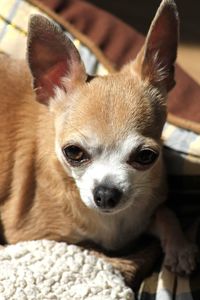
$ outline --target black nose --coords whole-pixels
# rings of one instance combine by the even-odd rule
[[[114,208],[119,202],[122,195],[122,192],[118,189],[113,187],[109,187],[101,185],[100,185],[95,188],[93,193],[94,197],[94,200],[97,206],[103,209]]]

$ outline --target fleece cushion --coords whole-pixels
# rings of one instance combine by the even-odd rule
[[[89,250],[83,250],[77,246],[60,243],[53,241],[42,240],[40,241],[34,241],[24,242],[8,246],[0,250],[0,300],[6,299],[13,300],[40,300],[53,299],[66,300],[70,299],[79,300],[83,299],[94,300],[102,299],[107,300],[134,300],[134,295],[130,288],[126,286],[122,277],[119,272],[114,269],[111,265],[89,253]]]

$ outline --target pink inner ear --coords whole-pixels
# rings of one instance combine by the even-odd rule
[[[62,79],[67,73],[67,65],[65,61],[61,61],[52,67],[48,69],[46,73],[39,78],[38,86],[43,88],[44,89],[47,96],[47,97],[51,97],[54,96],[54,91],[55,87],[60,87],[64,88],[62,85]],[[40,88],[38,91],[39,92]]]
[[[150,33],[147,40],[145,52],[145,56],[142,68],[143,68],[143,76],[149,79],[150,82],[155,85],[164,86],[168,92],[175,84],[174,77],[174,65],[176,58],[177,47],[178,37],[178,20],[173,7],[165,6],[157,17],[150,29]]]
[[[67,73],[67,65],[65,61],[61,61],[49,69],[48,70],[42,78],[43,81],[49,82],[52,86],[56,86],[60,87],[62,84],[61,80]]]
[[[48,102],[49,98],[54,96],[55,92],[55,87],[62,87],[63,90],[64,88],[62,84],[62,79],[66,74],[67,76],[67,64],[65,60],[63,60],[58,63],[47,69],[45,73],[37,78],[36,78],[34,82],[34,86],[36,87],[36,91],[37,97],[39,102],[46,104],[48,104]]]

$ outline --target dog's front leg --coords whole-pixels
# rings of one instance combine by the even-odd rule
[[[154,217],[151,228],[151,233],[152,233],[160,238],[163,250],[165,254],[164,264],[167,268],[176,273],[182,275],[189,275],[195,269],[196,265],[196,261],[198,249],[194,244],[187,240],[182,230],[179,222],[175,214],[169,209],[166,206],[162,205],[157,210]]]
[[[135,250],[133,254],[126,255],[122,255],[115,253],[108,254],[104,252],[100,248],[92,246],[86,243],[86,244],[81,245],[85,248],[89,249],[91,254],[101,258],[113,266],[117,270],[121,273],[124,278],[127,285],[131,287],[135,291],[137,291],[143,279],[149,275],[152,271],[156,261],[157,261],[161,253],[160,244],[156,240],[152,239],[146,246],[139,250]]]

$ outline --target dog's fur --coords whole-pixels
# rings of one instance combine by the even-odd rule
[[[1,95],[0,118],[0,183],[1,219],[4,237],[7,243],[14,243],[25,240],[46,238],[76,244],[88,239],[108,250],[121,249],[149,228],[160,237],[163,249],[166,254],[166,263],[173,271],[189,273],[195,268],[195,248],[187,242],[173,213],[161,205],[166,199],[166,190],[162,154],[161,134],[166,118],[166,96],[174,85],[174,64],[176,57],[178,34],[178,18],[174,0],[163,0],[149,31],[145,44],[134,62],[130,62],[119,72],[102,77],[97,77],[88,82],[84,66],[76,49],[58,26],[42,16],[33,16],[29,25],[28,54],[29,67],[25,61],[16,61],[2,54],[0,60],[0,91]],[[100,184],[117,187],[123,193],[119,205],[105,212],[94,203],[93,190]],[[128,163],[131,154],[144,147],[153,149],[160,154],[158,159],[150,166],[142,170]],[[82,165],[74,167],[67,161],[63,153],[63,147],[71,144],[80,146],[90,154],[91,159]]]

